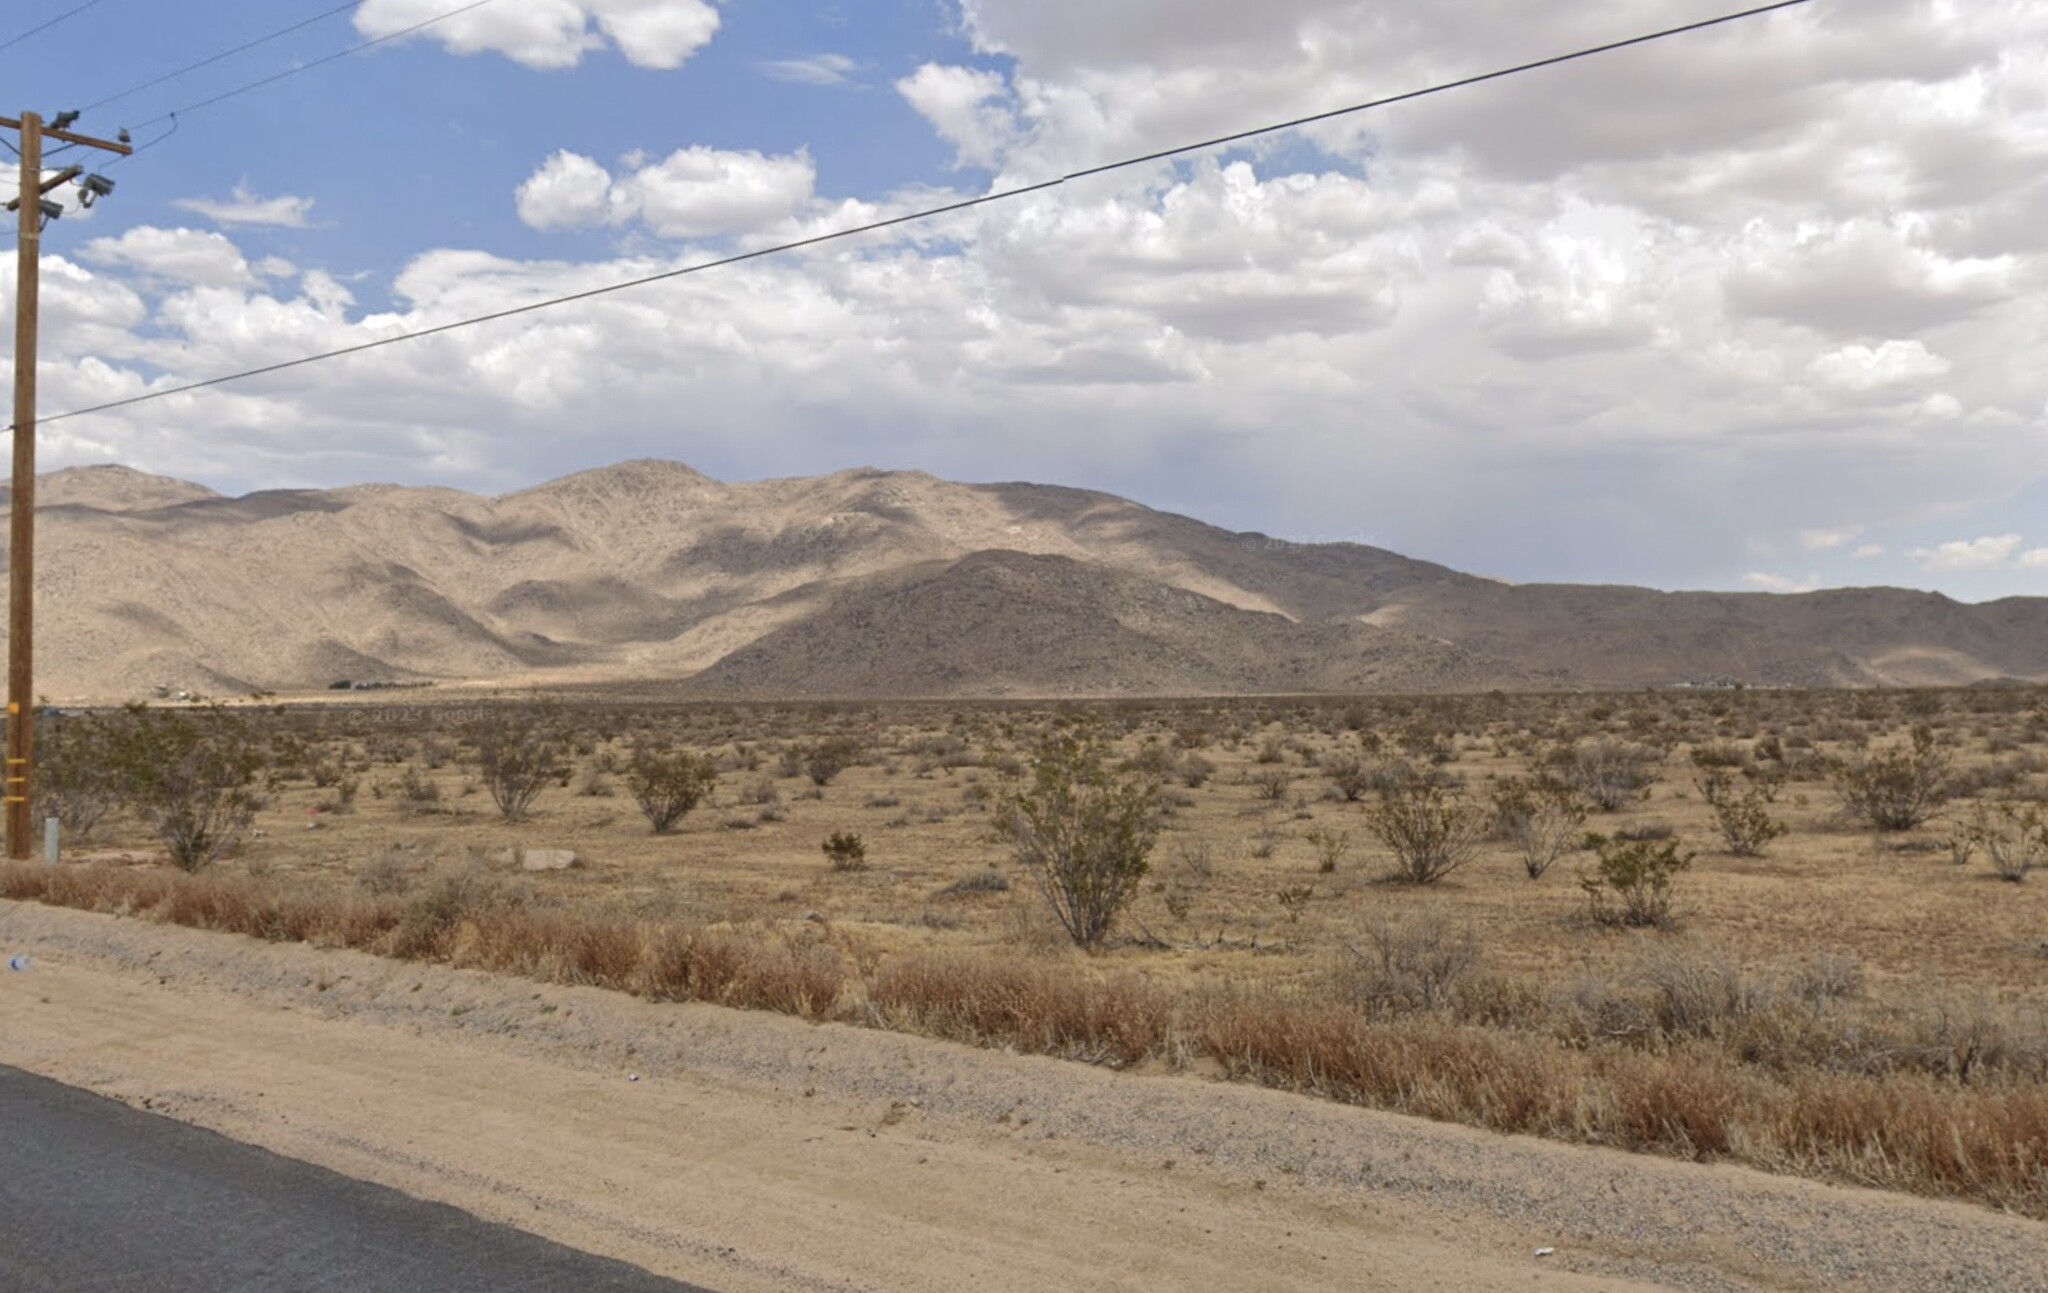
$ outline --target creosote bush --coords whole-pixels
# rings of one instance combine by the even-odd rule
[[[2048,864],[2048,816],[2039,802],[2003,801],[1978,805],[1967,827],[1968,837],[1983,850],[1997,875],[2008,882],[2019,883],[2033,870]]]
[[[122,720],[93,714],[46,715],[37,719],[35,741],[34,822],[55,815],[68,839],[88,839],[105,817],[119,805],[123,792],[115,725]]]
[[[625,785],[657,835],[667,834],[689,813],[708,797],[716,783],[716,769],[711,758],[686,751],[660,752],[644,748],[636,752],[624,775]]]
[[[1900,832],[1914,829],[1929,819],[1947,800],[1951,756],[1931,727],[1915,725],[1908,740],[1855,760],[1838,762],[1833,769],[1835,785],[1847,812],[1882,832]]]
[[[1493,794],[1494,828],[1514,845],[1522,858],[1527,877],[1540,880],[1561,855],[1578,845],[1589,810],[1585,801],[1571,785],[1553,776],[1540,776],[1530,781],[1512,777],[1496,785]]]
[[[1732,854],[1742,857],[1760,857],[1769,843],[1787,833],[1787,826],[1770,814],[1768,792],[1763,786],[1754,783],[1738,786],[1730,773],[1721,767],[1706,767],[1696,779],[1697,788],[1714,815],[1715,822]]]
[[[1098,948],[1139,889],[1159,827],[1156,784],[1141,775],[1120,772],[1112,766],[1105,743],[1098,737],[1060,734],[1042,744],[1031,764],[1029,781],[1003,792],[996,809],[997,831],[1009,841],[1067,935],[1084,950]]]
[[[551,782],[560,782],[568,769],[547,712],[539,710],[514,710],[507,708],[474,725],[468,735],[476,750],[479,775],[504,819],[509,822],[524,821],[540,791]]]
[[[1557,751],[1551,760],[1559,775],[1602,812],[1611,813],[1647,796],[1655,781],[1656,752],[1644,746],[1608,737],[1596,737]]]
[[[163,844],[177,868],[196,873],[234,849],[253,821],[257,800],[252,785],[263,761],[248,725],[239,715],[219,707],[195,711],[160,710],[132,704],[108,729],[102,753],[127,805]]]
[[[1587,836],[1587,845],[1597,853],[1595,869],[1579,878],[1582,889],[1588,894],[1590,913],[1596,923],[1636,928],[1665,927],[1671,923],[1675,878],[1689,868],[1695,854],[1681,851],[1679,841],[1613,840],[1596,834]]]
[[[806,750],[802,757],[802,770],[815,786],[822,788],[830,784],[842,772],[858,763],[864,755],[862,744],[855,737],[839,736],[820,741]]]
[[[864,870],[868,864],[865,842],[860,835],[852,832],[840,831],[828,836],[821,845],[821,849],[827,860],[829,869],[836,872],[850,872]]]
[[[1395,868],[1390,878],[1405,884],[1434,884],[1475,857],[1487,831],[1487,815],[1482,808],[1435,780],[1417,776],[1385,788],[1367,815],[1367,828],[1394,856]]]

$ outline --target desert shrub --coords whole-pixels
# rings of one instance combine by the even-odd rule
[[[2002,879],[2015,883],[2022,882],[2031,871],[2048,863],[2048,820],[2040,803],[2027,801],[2005,801],[1978,805],[1967,828],[1969,838],[1984,851],[1994,870]]]
[[[1286,799],[1291,780],[1289,773],[1280,768],[1267,768],[1252,774],[1248,779],[1256,798],[1273,803]]]
[[[202,869],[233,849],[252,822],[258,800],[251,786],[262,761],[245,720],[222,708],[193,712],[155,710],[133,705],[110,731],[111,742],[105,752],[111,774],[120,786],[122,798],[166,848],[175,866],[191,873]]]
[[[1454,927],[1440,916],[1430,915],[1399,920],[1381,919],[1367,925],[1367,946],[1346,946],[1336,974],[1336,988],[1342,997],[1363,1009],[1378,1012],[1399,1012],[1440,1009],[1450,1005],[1455,989],[1479,968],[1482,957],[1478,941],[1470,926]]]
[[[1590,913],[1596,923],[1638,928],[1667,926],[1671,923],[1675,878],[1690,866],[1694,853],[1682,852],[1678,841],[1653,842],[1611,840],[1597,834],[1587,836],[1587,844],[1598,854],[1595,869],[1579,878],[1582,889],[1588,894]]]
[[[1935,813],[1947,801],[1950,755],[1932,728],[1922,725],[1914,727],[1907,742],[1876,751],[1858,759],[1838,762],[1833,769],[1834,783],[1847,813],[1880,831],[1893,832],[1915,829]]]
[[[1771,816],[1765,790],[1754,783],[1738,788],[1732,775],[1723,767],[1706,767],[1695,782],[1731,852],[1738,857],[1760,857],[1767,845],[1788,831],[1783,822]]]
[[[1367,815],[1367,827],[1395,857],[1394,880],[1415,884],[1434,883],[1471,860],[1476,854],[1486,833],[1486,813],[1478,806],[1433,780],[1415,778],[1384,790]]]
[[[1646,797],[1655,780],[1656,752],[1646,746],[1608,737],[1598,737],[1569,746],[1551,757],[1558,774],[1601,812],[1615,812],[1631,803]]]
[[[1046,741],[1032,761],[1030,781],[1005,791],[995,813],[999,833],[1010,842],[1059,922],[1076,945],[1089,949],[1098,947],[1139,889],[1157,833],[1156,787],[1147,779],[1113,770],[1100,737],[1061,734]]]
[[[1321,875],[1334,873],[1352,845],[1351,832],[1331,827],[1318,825],[1304,833],[1304,839],[1316,850],[1318,861],[1318,871]]]
[[[477,753],[479,775],[504,819],[510,823],[524,820],[540,791],[551,782],[560,780],[566,767],[560,747],[543,712],[506,709],[475,725],[468,733]]]
[[[1356,755],[1342,754],[1325,760],[1322,767],[1335,793],[1346,802],[1358,802],[1364,799],[1372,788],[1371,772],[1366,763]]]
[[[122,789],[115,764],[113,721],[97,715],[40,716],[36,724],[32,819],[38,823],[51,816],[57,817],[66,836],[85,840],[120,801]]]
[[[864,756],[863,747],[857,739],[847,736],[835,736],[810,745],[802,757],[802,770],[817,788],[827,786],[842,772],[858,763]]]
[[[406,816],[419,816],[440,812],[441,792],[439,786],[417,765],[409,765],[401,776],[397,786],[399,812]]]
[[[358,887],[374,895],[403,895],[413,888],[416,876],[423,868],[423,860],[403,848],[390,847],[375,850],[355,868],[354,877]]]
[[[822,842],[821,849],[827,860],[829,869],[836,872],[848,872],[864,870],[867,865],[867,855],[864,840],[857,833],[841,831],[831,835]]]
[[[1584,800],[1569,784],[1556,778],[1544,776],[1530,781],[1510,779],[1497,784],[1493,793],[1494,828],[1518,849],[1529,879],[1540,879],[1560,856],[1577,844],[1589,810]]]
[[[709,795],[716,782],[716,771],[711,758],[687,751],[659,752],[642,748],[635,753],[624,775],[626,788],[649,822],[654,834],[667,834]]]

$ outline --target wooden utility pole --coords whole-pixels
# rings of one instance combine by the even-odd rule
[[[36,417],[40,244],[45,194],[80,175],[80,168],[71,167],[46,180],[42,168],[44,138],[125,155],[133,151],[126,145],[46,127],[38,114],[25,112],[19,121],[0,117],[0,128],[19,132],[20,195],[7,205],[16,210],[19,226],[10,534],[9,652],[5,813],[7,856],[19,860],[30,857],[34,713],[33,661],[34,507],[36,480],[35,421]]]

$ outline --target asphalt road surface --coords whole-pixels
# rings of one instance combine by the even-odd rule
[[[615,1261],[596,1258],[512,1229],[295,1161],[0,1065],[0,1293],[496,1293],[705,1293]]]

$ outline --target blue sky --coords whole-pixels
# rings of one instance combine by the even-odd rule
[[[862,0],[858,5],[750,2],[725,5],[717,39],[679,70],[636,68],[614,47],[593,50],[574,68],[540,71],[487,53],[456,57],[424,35],[373,49],[183,117],[177,135],[108,171],[122,186],[91,231],[194,222],[174,202],[198,194],[227,197],[238,184],[258,193],[308,195],[316,200],[309,229],[251,230],[241,244],[375,286],[396,265],[423,250],[457,241],[517,257],[602,257],[612,241],[605,232],[539,232],[524,226],[506,197],[548,152],[568,148],[610,160],[637,150],[659,155],[688,144],[778,154],[810,149],[827,192],[883,192],[914,182],[952,183],[952,153],[889,85],[927,61],[976,61],[959,29],[936,0]],[[115,94],[331,7],[320,0],[284,5],[103,0],[97,7],[0,55],[0,67],[17,99],[48,114]],[[127,125],[143,143],[168,129],[140,122],[364,41],[346,11],[228,60],[92,111],[78,128],[110,135]],[[835,54],[858,65],[842,74],[859,87],[794,82],[771,66]],[[459,8],[459,0],[421,0],[429,14]]]
[[[875,466],[1098,487],[1226,525],[1300,539],[1358,539],[1498,577],[1781,590],[1887,582],[1968,597],[2048,593],[2048,232],[2048,0],[1816,2],[1795,12],[1302,132],[1230,154],[1135,170],[952,219],[47,429],[46,465],[115,460],[232,489],[392,480],[497,492],[633,456],[670,456],[729,480]],[[423,32],[184,117],[177,134],[113,170],[118,194],[47,238],[44,411],[79,407],[670,268],[1075,168],[1724,12],[1710,0],[1600,0],[1566,10],[1514,0],[1267,0],[838,0],[498,0]],[[108,0],[0,54],[14,109],[79,107],[325,7]],[[455,0],[368,0],[282,40],[88,114],[81,128],[157,135],[156,115],[454,7]],[[56,2],[0,22],[0,42],[62,8]]]

